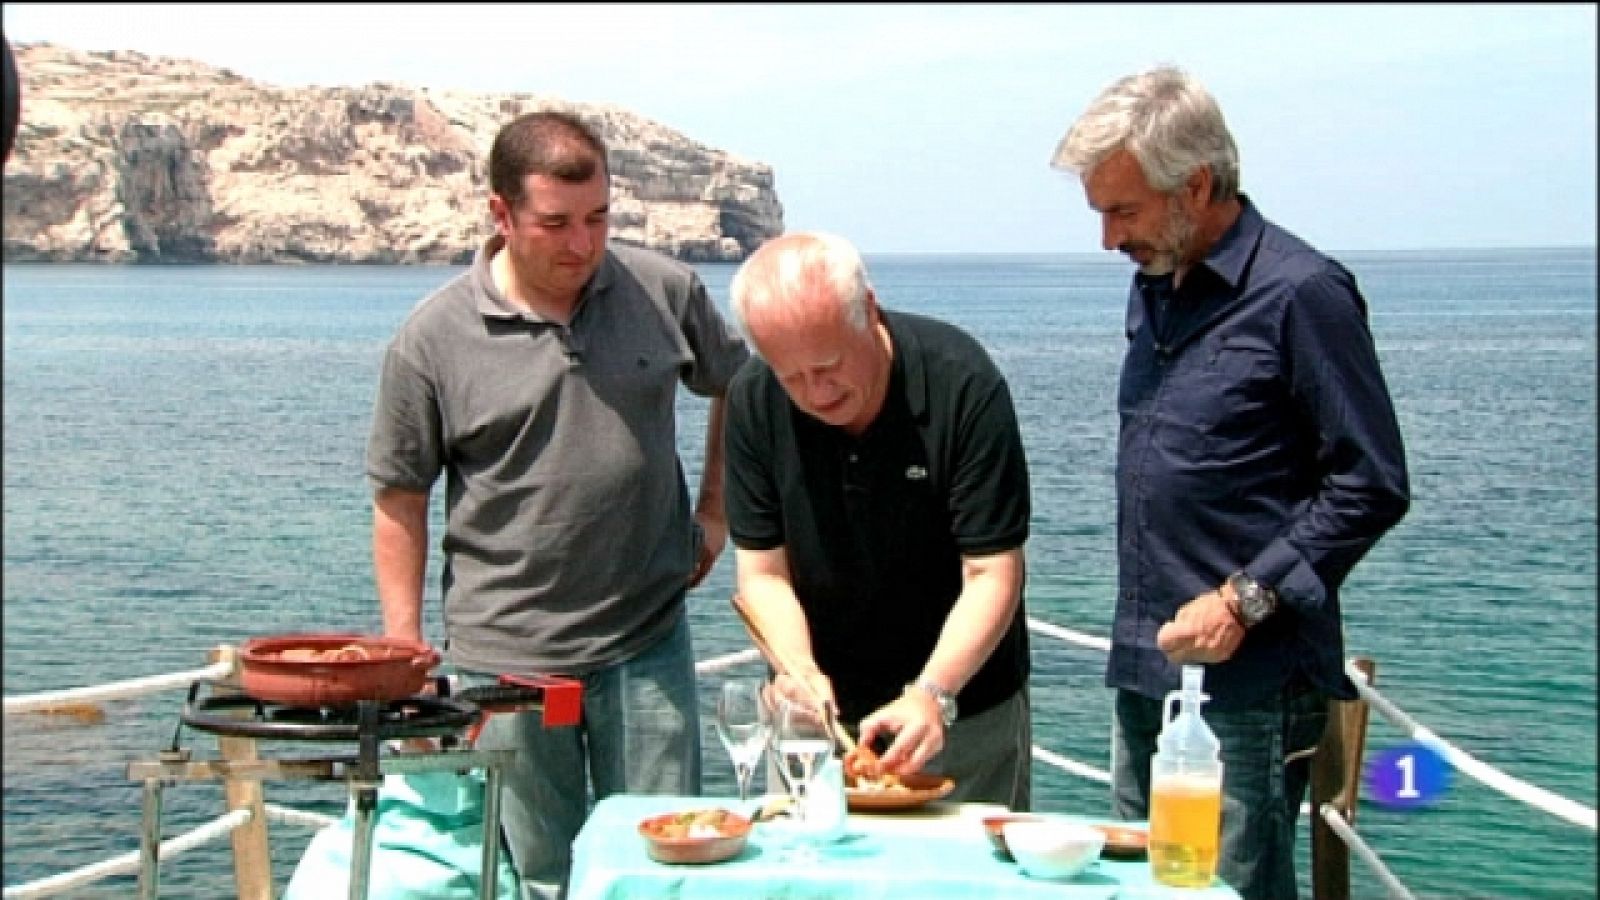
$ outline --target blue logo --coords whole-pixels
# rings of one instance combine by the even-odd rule
[[[1364,781],[1371,800],[1380,805],[1397,809],[1415,809],[1431,806],[1443,799],[1449,789],[1453,769],[1440,752],[1427,744],[1413,742],[1384,749],[1370,758],[1365,766]]]

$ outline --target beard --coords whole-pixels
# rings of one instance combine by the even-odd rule
[[[1140,270],[1146,277],[1157,277],[1169,274],[1184,262],[1193,243],[1196,230],[1194,222],[1188,217],[1177,202],[1169,199],[1167,221],[1156,241],[1151,243],[1152,255],[1148,262],[1141,265]]]

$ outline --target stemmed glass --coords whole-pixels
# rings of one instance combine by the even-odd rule
[[[762,695],[763,682],[758,679],[743,678],[724,681],[718,698],[716,724],[717,732],[733,762],[741,804],[747,800],[755,764],[761,757],[772,735],[771,715]]]
[[[808,828],[810,791],[820,763],[833,752],[833,741],[822,714],[817,710],[806,705],[785,700],[780,707],[776,746],[780,771],[792,797],[795,817],[802,833]]]

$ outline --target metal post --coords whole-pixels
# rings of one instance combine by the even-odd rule
[[[350,863],[349,900],[366,900],[370,871],[377,789],[374,783],[353,782],[351,787],[354,798],[355,814]]]
[[[162,795],[162,780],[148,777],[144,782],[143,793],[139,885],[139,900],[156,900],[159,888],[159,855],[161,839]]]
[[[483,846],[480,882],[480,900],[496,900],[497,892],[498,858],[500,839],[500,814],[501,760],[497,758],[485,762],[485,778],[483,800]]]

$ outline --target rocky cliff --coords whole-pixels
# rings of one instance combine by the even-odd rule
[[[149,57],[133,52],[85,53],[46,44],[15,46],[22,85],[22,118],[3,184],[3,249],[5,261],[286,263],[464,263],[492,229],[487,212],[486,152],[499,126],[522,112],[548,108],[570,109],[597,127],[608,145],[613,183],[612,236],[690,261],[738,261],[784,228],[771,168],[700,144],[669,128],[615,106],[576,104],[537,94],[473,94],[377,83],[359,87],[281,89],[195,62]]]

